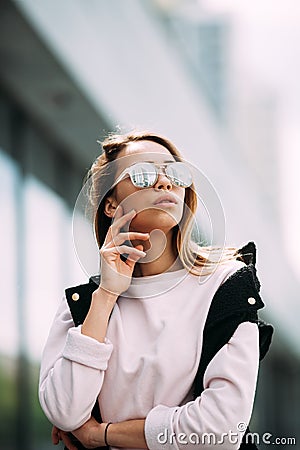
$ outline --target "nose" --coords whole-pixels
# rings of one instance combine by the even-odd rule
[[[160,189],[171,190],[172,188],[172,184],[167,176],[161,170],[159,174],[158,173],[158,178],[156,182],[153,187],[155,188],[153,189]]]

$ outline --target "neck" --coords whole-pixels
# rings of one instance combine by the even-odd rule
[[[172,243],[173,230],[171,230],[166,234],[160,230],[153,230],[150,234],[150,242],[146,247],[145,242],[140,241],[139,243],[142,243],[147,254],[145,258],[143,258],[142,262],[136,264],[134,271],[133,276],[138,277],[156,275],[165,272],[178,270],[183,268],[183,265],[179,259],[177,253],[174,249]]]

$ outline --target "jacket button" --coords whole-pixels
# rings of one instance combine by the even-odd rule
[[[72,299],[73,301],[77,301],[79,298],[80,297],[78,293],[73,293],[72,295]]]
[[[248,298],[248,303],[252,305],[254,305],[256,303],[256,299],[252,297]]]

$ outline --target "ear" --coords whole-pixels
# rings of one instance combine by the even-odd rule
[[[104,208],[104,214],[110,218],[114,218],[113,217],[115,214],[118,204],[116,200],[113,196],[109,196],[105,199]]]

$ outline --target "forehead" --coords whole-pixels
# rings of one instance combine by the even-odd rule
[[[161,163],[175,160],[174,156],[164,146],[154,142],[144,140],[144,141],[131,142],[119,153],[118,158],[119,165],[125,167],[136,162],[141,161],[152,161],[157,163]]]

